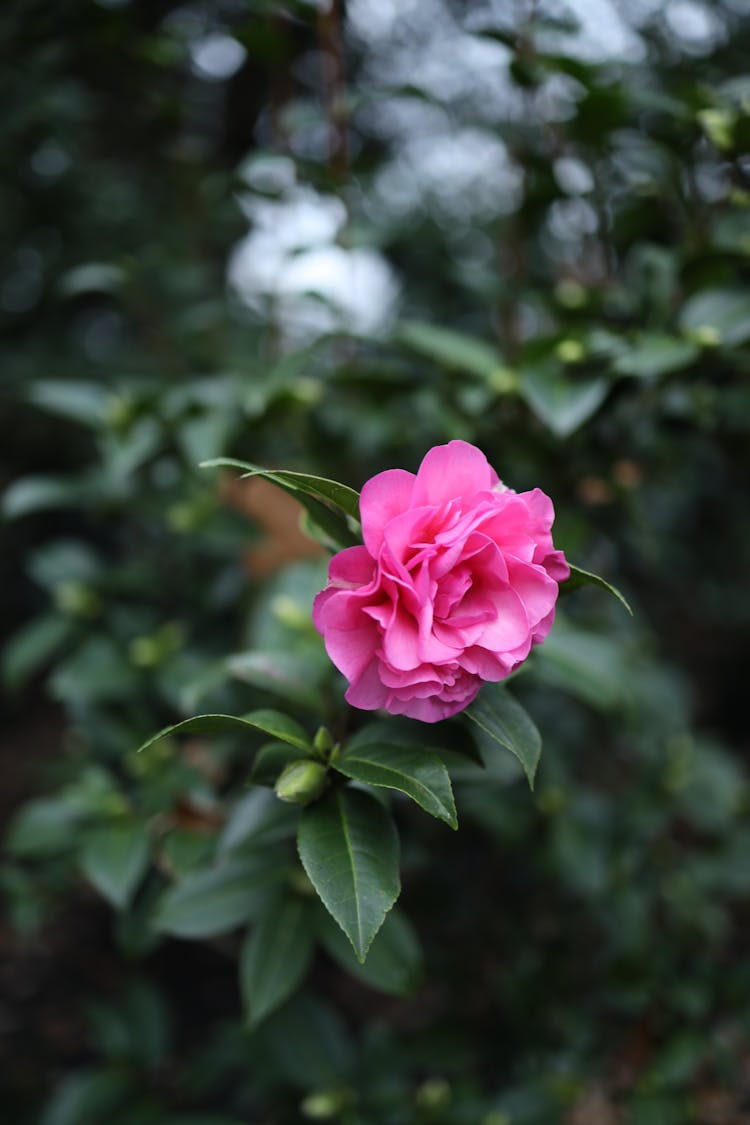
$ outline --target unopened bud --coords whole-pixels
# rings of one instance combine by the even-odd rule
[[[288,764],[278,777],[275,788],[276,795],[279,799],[291,803],[306,805],[320,797],[326,785],[327,777],[327,771],[321,763],[308,759],[299,759]]]
[[[314,749],[321,754],[325,754],[332,750],[335,744],[332,736],[329,730],[324,726],[320,726],[317,731],[313,743]]]

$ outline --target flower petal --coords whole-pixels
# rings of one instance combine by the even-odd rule
[[[492,489],[498,482],[498,477],[481,451],[467,442],[455,440],[445,445],[434,447],[425,456],[418,471],[411,499],[412,506],[437,505],[456,498],[460,499],[465,506],[471,504],[479,492]]]

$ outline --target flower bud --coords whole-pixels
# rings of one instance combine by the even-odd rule
[[[275,788],[276,795],[283,801],[302,805],[306,805],[320,797],[326,785],[327,771],[321,763],[308,759],[299,759],[288,764],[278,777]]]
[[[324,726],[320,726],[317,731],[313,743],[314,749],[321,754],[325,754],[332,750],[335,744],[332,736],[329,730]]]

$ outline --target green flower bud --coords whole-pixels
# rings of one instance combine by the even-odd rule
[[[320,797],[326,785],[327,777],[327,771],[321,763],[308,759],[299,759],[288,764],[278,777],[275,788],[276,795],[283,801],[302,805],[306,805]]]
[[[335,744],[332,736],[329,730],[324,726],[320,726],[317,731],[313,743],[314,749],[321,754],[326,754],[333,749]]]

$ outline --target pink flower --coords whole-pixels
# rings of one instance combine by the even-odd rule
[[[346,700],[358,709],[381,709],[433,723],[459,712],[472,702],[484,681],[501,681],[547,636],[553,622],[559,583],[570,575],[563,553],[554,549],[550,532],[554,516],[551,500],[539,489],[519,494],[505,487],[478,448],[456,440],[428,451],[416,475],[400,469],[384,471],[364,484],[360,504],[364,544],[343,550],[330,561],[328,586],[314,599],[313,619],[330,657],[349,682]]]

